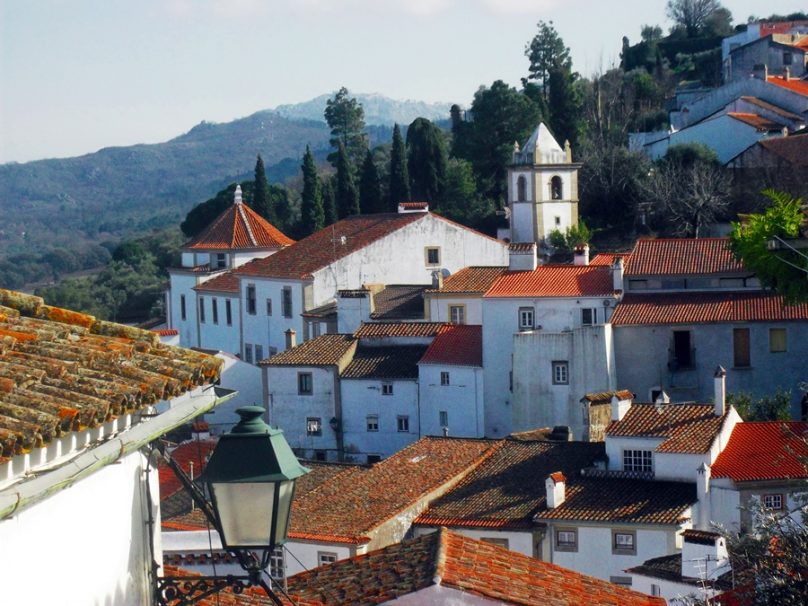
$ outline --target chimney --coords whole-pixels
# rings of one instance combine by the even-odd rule
[[[704,580],[711,580],[717,578],[729,570],[729,560],[726,539],[717,533],[708,531],[687,529],[683,532],[682,559],[682,568],[681,573],[682,577]]]
[[[509,246],[509,265],[508,269],[512,271],[534,271],[537,267],[537,245],[534,241],[529,243],[511,243]]]
[[[709,527],[710,521],[709,510],[710,506],[709,495],[710,490],[711,470],[710,466],[703,462],[697,469],[697,476],[696,480],[697,496],[696,512],[697,516],[694,516],[696,524],[703,529]]]
[[[443,425],[442,430],[443,437],[448,437],[449,435],[449,428],[448,426],[444,426]]]
[[[285,331],[286,349],[288,350],[293,348],[297,345],[296,340],[296,331],[290,328]]]
[[[432,288],[438,290],[443,287],[443,274],[441,270],[436,270],[431,273],[432,281]]]
[[[767,81],[768,77],[768,66],[765,64],[755,64],[752,70],[751,78],[761,79],[759,80]]]
[[[574,254],[574,265],[579,266],[589,266],[589,248],[588,244],[583,244],[575,247]]]
[[[622,256],[616,256],[611,267],[613,282],[613,290],[618,291],[624,291],[624,282],[623,278],[624,272],[624,260]]]
[[[553,473],[548,476],[545,482],[547,509],[554,509],[564,503],[565,499],[565,487],[566,479],[563,473],[559,471]]]
[[[427,202],[400,202],[397,208],[398,214],[417,213],[425,213],[429,212],[429,206]]]
[[[790,68],[786,66],[783,69],[783,79],[787,82],[790,78]]]
[[[242,204],[242,190],[240,186],[241,185],[237,185],[234,195],[234,204]]]
[[[632,399],[628,398],[620,399],[617,395],[613,395],[611,401],[611,421],[618,421],[622,420],[632,404]]]
[[[714,412],[716,417],[721,417],[725,414],[726,402],[726,387],[725,382],[726,372],[724,368],[719,365],[716,369],[714,376]]]

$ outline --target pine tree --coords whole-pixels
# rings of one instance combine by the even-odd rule
[[[336,222],[338,218],[335,190],[333,181],[335,181],[333,177],[322,179],[320,189],[322,193],[322,197],[325,221],[326,226],[330,225]]]
[[[315,161],[308,145],[302,163],[303,184],[301,200],[301,235],[308,235],[323,228],[325,224],[325,216]]]
[[[255,168],[255,174],[253,198],[252,208],[260,215],[272,224],[276,224],[278,221],[270,195],[268,182],[263,161],[260,154],[258,153]]]
[[[410,200],[409,176],[407,166],[405,145],[398,124],[394,124],[390,165],[390,184],[389,188],[390,202],[390,207],[395,213],[399,203]]]
[[[340,141],[338,146],[336,167],[337,171],[336,176],[336,201],[338,216],[340,219],[360,213],[359,202],[354,175],[354,168],[350,160],[347,150]]]
[[[362,160],[364,149],[368,146],[365,133],[364,112],[361,104],[354,98],[348,98],[349,91],[343,86],[334,96],[334,98],[327,101],[324,116],[331,131],[330,145],[336,149],[341,143],[345,148],[351,161],[355,166]],[[328,161],[336,167],[338,151],[328,155]]]
[[[408,127],[407,138],[407,163],[410,177],[411,193],[414,199],[421,201],[428,201],[432,207],[441,198],[445,185],[447,165],[447,153],[442,131],[430,121],[424,118],[418,118]]]
[[[360,207],[364,213],[377,213],[386,211],[382,198],[381,187],[378,172],[371,151],[367,150],[360,177],[359,192]]]

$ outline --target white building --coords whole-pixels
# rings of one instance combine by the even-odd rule
[[[492,284],[507,268],[498,266],[488,267],[467,267],[445,278],[440,276],[430,289],[424,291],[424,305],[428,312],[427,320],[437,322],[448,322],[454,324],[464,324],[481,325],[483,317],[482,310],[482,297]],[[536,253],[536,247],[534,243],[532,247],[534,258]],[[510,245],[509,255],[513,255],[512,249],[516,245]]]

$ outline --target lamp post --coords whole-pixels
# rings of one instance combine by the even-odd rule
[[[246,575],[175,577],[158,577],[154,600],[160,605],[189,605],[217,591],[230,586],[235,593],[241,593],[246,586],[261,586],[277,605],[282,603],[261,576],[269,563],[273,549],[286,540],[296,479],[309,471],[299,463],[279,429],[272,429],[261,419],[264,409],[255,405],[236,410],[241,419],[231,432],[220,437],[201,478],[211,498],[210,502],[170,457],[166,460],[185,487],[200,504],[211,525],[218,531],[223,547],[236,556]]]

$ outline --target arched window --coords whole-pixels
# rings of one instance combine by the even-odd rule
[[[527,196],[526,195],[527,183],[526,179],[524,175],[520,175],[517,180],[517,201],[525,201]]]
[[[563,199],[563,185],[562,180],[560,176],[554,176],[551,180],[550,185],[551,195],[551,199],[555,200],[559,200]]]

